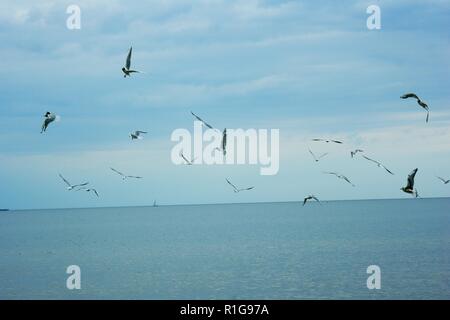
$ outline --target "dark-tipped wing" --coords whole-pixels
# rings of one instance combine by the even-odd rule
[[[331,141],[338,144],[343,144],[343,142],[342,141],[334,140],[329,140]]]
[[[380,164],[379,162],[368,157],[364,155],[362,157],[369,161],[376,163],[377,165],[381,165]]]
[[[418,100],[419,100],[419,98],[416,94],[412,93],[407,93],[403,95],[399,98],[405,99],[410,98],[414,98]]]
[[[124,176],[124,174],[115,169],[111,167],[110,169],[118,174],[122,176]]]
[[[60,178],[70,187],[71,187],[71,184],[60,174],[59,173]]]
[[[233,189],[237,191],[238,190],[236,186],[233,184],[227,179],[226,178],[227,183],[233,187]]]
[[[131,63],[132,47],[130,47],[129,52],[127,56],[126,63],[126,69],[130,69]]]
[[[414,187],[414,182],[415,176],[418,170],[418,168],[414,169],[409,175],[407,181],[407,187],[405,188],[409,189],[413,189]]]
[[[136,176],[128,175],[127,178],[133,178],[137,179],[141,179],[144,177],[138,176]]]

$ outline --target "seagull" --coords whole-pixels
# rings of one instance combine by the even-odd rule
[[[117,170],[111,167],[110,169],[115,172],[121,176],[122,176],[123,181],[124,180],[128,178],[142,179],[141,178],[143,177],[137,176],[125,175]]]
[[[126,63],[125,67],[122,68],[122,70],[124,74],[124,78],[128,77],[126,76],[131,76],[131,73],[140,73],[140,71],[130,69],[131,63],[132,47],[130,47],[129,52],[127,56]]]
[[[450,183],[450,180],[447,180],[438,176],[436,177],[443,182],[445,184],[446,184]]]
[[[254,189],[253,185],[252,187],[244,188],[239,189],[227,179],[226,178],[227,183],[233,187],[235,193],[242,192],[240,191],[245,191],[249,190]]]
[[[406,193],[407,193],[411,194],[417,198],[418,197],[418,193],[417,190],[414,189],[414,179],[416,174],[418,170],[418,168],[416,168],[408,175],[407,182],[407,186],[405,187],[403,187],[400,189]]]
[[[318,157],[316,157],[314,153],[309,149],[308,149],[310,153],[316,162],[317,162],[322,158],[327,155],[329,154],[327,153],[322,154]]]
[[[95,190],[97,189],[91,188],[80,188],[75,191],[78,191],[83,190],[87,192],[93,192],[98,198],[99,196],[99,195],[97,191]]]
[[[392,172],[384,166],[384,165],[377,161],[369,158],[363,155],[363,159],[364,158],[372,162],[376,163],[378,167],[380,167],[384,169],[389,173],[392,175],[394,175],[394,173]]]
[[[303,202],[303,206],[305,205],[308,200],[314,200],[318,202],[320,205],[320,202],[318,198],[313,195],[308,195],[310,196],[305,197]]]
[[[326,174],[330,174],[334,175],[340,179],[342,179],[349,183],[350,184],[354,187],[356,186],[345,176],[335,172],[322,172]]]
[[[361,149],[357,149],[355,150],[350,152],[352,159],[357,153],[361,153],[365,152]]]
[[[44,122],[42,125],[41,132],[41,133],[45,132],[47,128],[50,123],[56,120],[56,115],[50,112],[46,112],[44,116],[45,117]]]
[[[86,185],[90,183],[88,182],[87,182],[80,184],[73,185],[68,182],[61,174],[59,174],[60,178],[66,183],[68,187],[67,186],[67,190],[69,190],[69,191],[74,189],[74,188],[86,186]]]
[[[428,105],[419,98],[416,94],[412,93],[408,93],[406,94],[405,94],[400,97],[401,99],[414,98],[416,99],[418,104],[427,111],[426,123],[429,119],[429,109]]]
[[[136,131],[131,133],[130,134],[132,140],[137,139],[141,139],[139,140],[143,139],[141,135],[142,134],[147,134],[147,132],[143,131],[138,131],[140,130]]]
[[[199,117],[191,111],[191,113],[197,120],[201,122],[207,127],[211,129],[215,129],[214,128]]]
[[[184,161],[185,161],[187,165],[193,165],[196,158],[191,159],[193,160],[188,160],[181,151],[180,154],[180,155]]]
[[[224,156],[226,155],[226,151],[227,135],[226,128],[225,128],[222,135],[222,146],[223,154]]]
[[[343,144],[343,142],[336,140],[329,139],[325,139],[315,138],[316,139],[312,139],[312,141],[322,141],[327,143],[331,142],[339,144]]]

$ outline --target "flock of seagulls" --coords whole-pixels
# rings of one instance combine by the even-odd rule
[[[83,191],[95,194],[98,198],[99,195],[96,189],[88,186],[89,182],[76,184],[72,184],[60,174],[58,175],[66,185],[67,190]],[[415,168],[408,176],[406,186],[400,189],[404,192],[413,195],[415,198],[419,196],[416,188],[414,188],[414,180],[419,168]],[[125,66],[121,68],[125,78],[130,77],[134,73],[143,73],[137,70],[131,69],[132,48],[131,46],[126,57]],[[421,107],[427,112],[426,121],[428,124],[430,110],[428,105],[423,101],[414,93],[407,93],[399,97],[402,99],[407,99],[411,98],[416,99],[417,103]],[[41,134],[45,132],[50,124],[59,118],[57,115],[51,112],[44,113],[44,120],[41,129]],[[356,186],[344,175],[337,172],[329,171],[325,171],[324,174],[333,175],[354,187]],[[222,137],[221,148],[215,148],[224,153],[222,154],[226,156],[227,134],[226,127],[222,132]],[[380,162],[368,157],[363,154],[362,157],[383,169],[389,174],[393,175],[395,174]],[[110,169],[124,180],[129,179],[141,179],[144,177],[132,175],[127,175],[111,167]],[[235,193],[252,190],[255,186],[239,188],[226,178],[226,182],[230,185]],[[143,139],[143,135],[148,133],[145,131],[137,130],[129,134],[132,140],[139,140]],[[339,144],[343,144],[343,141],[326,138],[315,138],[311,141]],[[197,120],[201,122],[206,128],[220,131],[191,111],[191,115]],[[317,162],[329,154],[328,152],[317,155],[308,149],[315,162]],[[180,151],[180,156],[188,166],[195,164],[195,158],[190,159],[186,158],[184,154]],[[314,195],[307,195],[303,201],[303,207],[310,199],[320,203],[319,199]],[[351,158],[353,158],[359,153],[364,153],[363,149],[356,149],[350,152]],[[450,180],[437,176],[438,179],[444,184],[449,184]],[[153,205],[156,206],[156,200]]]

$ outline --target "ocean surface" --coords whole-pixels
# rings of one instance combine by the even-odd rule
[[[0,299],[450,299],[450,199],[407,199],[392,200],[343,201],[301,204],[297,202],[279,203],[172,206],[49,210],[0,212]],[[66,289],[67,269],[69,265],[78,265],[81,270],[81,290]],[[369,276],[366,271],[371,264],[381,268],[381,290],[368,290],[366,283]]]

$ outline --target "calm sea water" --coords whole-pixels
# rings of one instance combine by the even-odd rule
[[[0,299],[251,299],[450,299],[450,199],[408,199],[404,200],[350,201],[309,203],[304,208],[298,203],[280,203],[83,209],[19,211],[0,212]],[[67,290],[66,285],[66,267],[77,264],[81,269],[81,290]],[[378,265],[381,269],[381,290],[367,290],[368,265]]]

